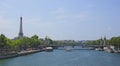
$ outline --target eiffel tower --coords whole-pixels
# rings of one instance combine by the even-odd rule
[[[20,17],[20,26],[19,30],[18,37],[23,37],[24,36],[22,26],[22,17]]]

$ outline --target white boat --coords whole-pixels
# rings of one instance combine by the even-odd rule
[[[103,51],[103,49],[101,48],[97,48],[94,50]]]
[[[113,53],[113,50],[109,49],[108,48],[107,52],[112,53]]]
[[[50,52],[54,51],[53,50],[53,48],[51,47],[47,47],[46,46],[45,51]]]
[[[69,47],[65,49],[67,50],[65,51],[71,51],[73,50]]]

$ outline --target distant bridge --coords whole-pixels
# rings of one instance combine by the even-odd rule
[[[73,48],[76,46],[84,48],[95,48],[102,47],[103,49],[104,45],[87,45],[83,44],[73,45],[67,45],[63,44],[59,45],[53,44],[43,44],[45,45],[41,45],[39,46],[43,48],[44,47],[54,47],[52,48],[57,49],[59,47],[63,47],[63,48],[67,46],[71,46]],[[76,49],[79,50],[81,49]]]

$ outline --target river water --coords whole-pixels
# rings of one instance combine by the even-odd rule
[[[17,57],[6,59],[4,59],[0,60],[0,66],[120,66],[120,54],[114,53],[108,53],[103,51],[89,50],[73,50],[70,52],[68,52],[64,50],[55,50],[52,52],[40,52],[28,55]]]

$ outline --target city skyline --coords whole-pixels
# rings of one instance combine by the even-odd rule
[[[119,5],[120,1],[118,0],[95,0],[90,0],[92,1],[86,0],[50,0],[52,1],[47,0],[45,1],[41,0],[37,1],[39,0],[32,1],[34,0],[1,0],[0,3],[0,34],[5,34],[7,37],[12,38],[16,37],[18,35],[19,29],[19,19],[21,15],[23,18],[23,25],[24,35],[29,37],[35,34],[39,36],[41,38],[45,38],[46,35],[50,37],[51,39],[56,40],[93,40],[98,39],[105,36],[108,38],[110,38],[116,36],[120,36],[120,30],[119,32],[120,25],[119,27],[120,21],[120,8],[119,10],[120,3]]]

